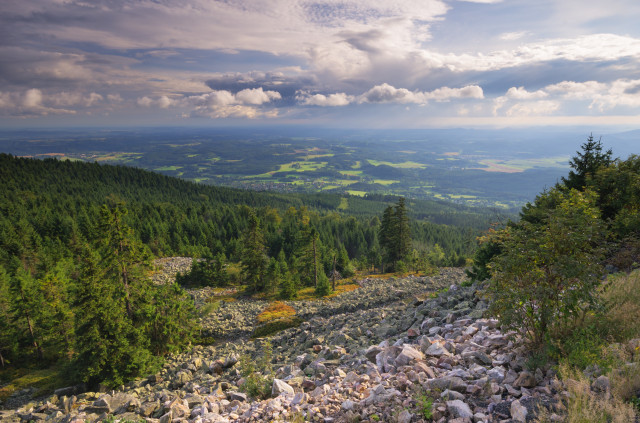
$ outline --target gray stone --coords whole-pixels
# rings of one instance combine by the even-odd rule
[[[437,389],[443,391],[447,389],[452,390],[463,393],[466,393],[467,385],[461,378],[457,377],[452,377],[446,376],[441,378],[431,379],[425,382],[425,387],[429,389]]]
[[[464,401],[460,400],[454,400],[446,402],[448,412],[455,418],[473,418],[473,413],[469,407]]]
[[[279,379],[274,379],[272,386],[272,396],[275,397],[283,393],[293,395],[294,393],[294,389],[288,384],[284,381]]]
[[[146,402],[142,404],[139,408],[138,412],[141,416],[146,417],[150,417],[160,406],[159,402],[155,401],[149,401],[151,402]]]
[[[172,411],[169,411],[169,412],[163,415],[159,418],[158,423],[171,423],[172,421]]]
[[[445,391],[444,390],[440,396],[440,397],[445,400],[464,400],[465,396],[461,393],[447,389]]]
[[[435,357],[439,357],[445,355],[445,356],[449,356],[452,354],[441,344],[442,343],[436,342],[434,343],[433,343],[425,350],[425,354],[431,356]]]
[[[228,401],[232,401],[236,400],[242,402],[246,402],[247,400],[247,395],[244,393],[233,391],[231,391],[227,393]]]
[[[400,354],[396,358],[395,362],[396,366],[403,366],[407,365],[414,360],[418,361],[424,359],[424,354],[411,346],[405,344]]]
[[[610,387],[611,387],[609,378],[607,376],[601,375],[603,376],[599,376],[592,384],[591,387],[594,391],[599,392],[606,392],[610,391]]]
[[[397,423],[410,423],[413,416],[409,411],[405,409],[398,415],[397,419]]]

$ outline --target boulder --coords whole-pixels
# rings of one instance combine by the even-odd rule
[[[288,384],[284,381],[279,379],[274,379],[272,386],[272,396],[274,397],[278,396],[283,393],[293,395],[294,393],[294,389]]]
[[[460,400],[454,400],[446,402],[448,412],[455,418],[472,418],[473,414],[470,408],[464,401]]]

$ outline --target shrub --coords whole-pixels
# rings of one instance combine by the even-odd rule
[[[256,359],[247,354],[240,357],[239,364],[240,372],[245,381],[240,388],[251,397],[257,399],[265,399],[270,397],[274,376],[271,368],[272,352],[272,347],[269,341],[264,341],[261,346],[262,352]]]
[[[296,311],[290,306],[280,301],[276,301],[271,304],[257,316],[257,321],[258,325],[254,330],[252,337],[264,337],[288,328],[297,326],[303,321],[298,317],[296,315]]]
[[[274,321],[280,319],[287,318],[295,316],[296,312],[292,307],[280,301],[276,301],[271,304],[257,316],[258,323],[266,323]]]
[[[494,258],[491,263],[493,277],[489,283],[489,289],[492,300],[490,310],[508,328],[522,331],[524,336],[535,345],[540,345],[549,339],[550,333],[566,333],[584,318],[585,312],[594,308],[596,304],[596,291],[603,270],[599,264],[600,252],[598,248],[602,240],[604,230],[595,203],[595,196],[591,193],[572,190],[565,193],[555,189],[543,195],[556,197],[557,207],[548,211],[546,219],[540,224],[534,224],[524,221],[498,232],[498,236],[502,238],[503,253]]]

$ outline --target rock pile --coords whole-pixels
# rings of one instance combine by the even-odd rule
[[[154,260],[153,264],[156,270],[151,277],[153,282],[159,284],[173,283],[178,272],[179,273],[184,274],[190,271],[193,259],[189,257],[168,257]]]
[[[95,421],[111,416],[118,420],[145,420],[149,422],[268,422],[307,421],[330,422],[414,422],[429,421],[465,423],[471,422],[532,421],[539,407],[545,408],[554,419],[561,406],[558,397],[562,390],[551,371],[528,371],[515,341],[497,328],[497,321],[483,316],[487,306],[477,286],[461,287],[462,271],[448,268],[439,277],[369,281],[360,289],[333,302],[316,304],[291,303],[307,320],[298,327],[281,332],[270,339],[273,355],[272,368],[263,370],[273,375],[272,398],[260,401],[249,398],[242,390],[246,380],[242,377],[241,358],[248,355],[256,360],[264,353],[261,340],[240,339],[213,346],[197,346],[187,353],[170,357],[160,372],[111,392],[74,394],[63,390],[43,401],[1,415],[2,421],[40,421],[64,422]],[[446,281],[453,284],[449,290],[435,298],[421,295]]]

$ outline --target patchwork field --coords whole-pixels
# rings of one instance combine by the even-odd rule
[[[531,144],[514,145],[510,148],[491,148],[491,142],[486,140],[475,142],[451,139],[444,143],[400,137],[381,140],[352,138],[339,140],[320,137],[286,137],[243,134],[242,136],[194,129],[193,133],[158,134],[116,133],[101,137],[61,136],[0,138],[2,150],[18,155],[132,165],[201,183],[223,185],[248,189],[287,192],[334,192],[352,196],[377,195],[402,195],[417,198],[433,198],[467,204],[505,208],[518,207],[535,196],[540,186],[549,186],[566,173],[570,153],[560,154],[542,145],[536,145],[537,153],[527,150]]]

